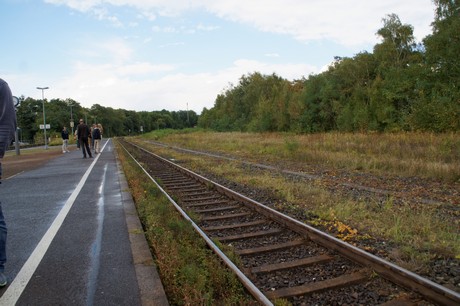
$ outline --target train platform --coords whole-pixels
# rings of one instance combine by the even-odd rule
[[[93,158],[83,159],[81,151],[76,149],[53,159],[37,169],[24,172],[4,180],[0,186],[0,199],[8,229],[6,275],[8,279],[8,285],[0,289],[0,305],[169,305],[148,246],[124,175],[118,163],[112,140],[108,139],[103,141],[101,154],[93,154]]]

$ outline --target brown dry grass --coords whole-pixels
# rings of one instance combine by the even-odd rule
[[[199,156],[156,147],[155,151],[164,151],[165,155],[206,173],[214,173],[218,176],[245,186],[267,190],[275,194],[279,202],[278,207],[284,210],[291,207],[295,211],[309,211],[318,216],[340,234],[343,228],[349,234],[349,228],[358,230],[364,236],[370,235],[397,244],[407,260],[422,265],[428,264],[437,256],[455,261],[460,259],[458,216],[457,211],[450,208],[460,204],[460,134],[401,133],[397,134],[347,134],[331,133],[307,135],[281,134],[219,133],[198,131],[193,133],[175,132],[168,134],[142,136],[148,139],[153,139],[179,147],[215,153],[247,161],[271,165],[277,168],[310,174],[319,178],[310,182],[289,180],[270,171],[255,171],[251,168],[241,166],[239,162]],[[379,193],[371,194],[346,186],[351,184],[390,192],[386,198],[379,197]],[[431,205],[422,204],[421,200],[431,200],[439,204]]]
[[[460,133],[443,134],[421,133],[370,134],[358,133],[326,133],[301,135],[281,133],[266,133],[262,134],[233,132],[229,133],[200,132],[190,133],[173,132],[158,140],[171,144],[198,150],[207,150],[215,152],[228,153],[248,160],[263,161],[275,163],[286,160],[307,165],[324,165],[329,168],[342,169],[350,171],[363,171],[379,174],[405,176],[414,176],[437,179],[447,182],[455,182],[460,180]]]

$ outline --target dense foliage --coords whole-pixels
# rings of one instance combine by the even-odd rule
[[[82,118],[90,125],[94,123],[100,123],[103,127],[104,136],[109,137],[131,135],[135,135],[154,130],[166,128],[179,129],[195,126],[197,124],[198,116],[194,111],[168,111],[164,110],[160,111],[142,112],[130,111],[122,109],[114,109],[110,107],[104,107],[98,104],[93,105],[91,108],[84,108],[77,102],[71,99],[63,100],[59,99],[45,100],[42,104],[42,100],[20,97],[21,102],[17,110],[17,116],[19,131],[19,140],[23,142],[43,143],[44,139],[43,134],[43,130],[40,130],[40,125],[43,124],[43,104],[45,108],[45,115],[46,123],[50,125],[50,129],[46,133],[51,137],[60,137],[60,132],[65,125],[69,131],[74,131],[79,119]],[[74,121],[74,128],[71,127],[71,121]]]
[[[241,77],[238,85],[233,85],[217,97],[213,108],[203,110],[198,122],[199,127],[209,128],[219,131],[273,131],[318,132],[335,130],[342,131],[382,131],[419,130],[441,132],[460,130],[460,0],[435,0],[436,10],[435,20],[432,24],[433,33],[425,38],[422,43],[416,44],[413,32],[413,27],[402,23],[397,15],[391,14],[383,18],[383,26],[377,33],[382,41],[373,47],[373,53],[363,52],[351,57],[335,57],[335,60],[325,72],[295,81],[289,81],[276,75],[263,75],[257,72]]]

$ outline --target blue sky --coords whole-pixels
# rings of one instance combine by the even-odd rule
[[[237,84],[240,77],[257,71],[266,74],[274,73],[289,80],[298,79],[323,71],[335,56],[352,56],[363,51],[370,51],[379,40],[375,33],[382,25],[382,18],[391,13],[397,14],[403,23],[412,25],[418,42],[431,32],[431,23],[434,18],[434,5],[431,0],[388,0],[384,1],[348,0],[190,0],[0,0],[0,27],[3,34],[0,61],[0,76],[9,83],[14,95],[41,99],[41,92],[36,87],[50,87],[45,92],[45,98],[75,99],[83,106],[90,107],[95,103],[108,107],[139,111],[169,110],[173,111],[190,109],[200,113],[204,107],[211,108],[217,95],[233,84]]]

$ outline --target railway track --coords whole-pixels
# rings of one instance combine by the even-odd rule
[[[156,155],[136,145],[121,140],[122,145],[138,163],[143,165],[144,170],[177,204],[183,213],[192,213],[197,221],[191,221],[208,243],[223,259],[231,269],[235,271],[246,287],[262,304],[269,304],[274,300],[283,298],[295,305],[394,305],[460,305],[460,295],[457,293],[335,238],[278,212]],[[240,259],[239,267],[229,261],[213,241],[230,246]]]

